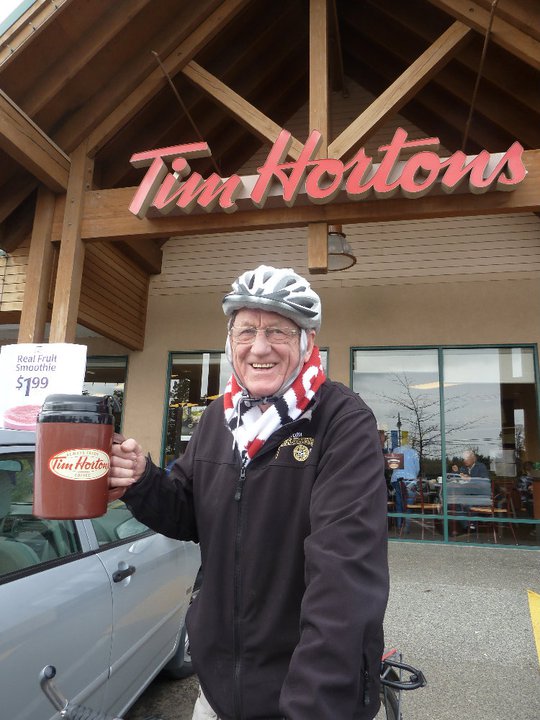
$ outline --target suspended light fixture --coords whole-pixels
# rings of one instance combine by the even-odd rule
[[[353,266],[356,262],[356,258],[353,254],[350,246],[346,239],[346,236],[342,229],[342,225],[328,225],[328,271],[339,271],[347,269]]]

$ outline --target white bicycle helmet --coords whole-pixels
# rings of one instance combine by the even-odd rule
[[[271,266],[262,265],[254,270],[244,272],[232,285],[232,291],[223,298],[223,312],[229,317],[239,310],[245,308],[275,312],[290,319],[301,328],[308,330],[312,329],[319,331],[321,323],[321,302],[319,297],[310,286],[309,282],[299,275],[292,268],[275,268]]]

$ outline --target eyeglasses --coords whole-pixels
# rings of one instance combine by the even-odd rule
[[[268,343],[273,344],[287,344],[296,336],[300,334],[300,330],[288,328],[284,328],[266,327],[262,328],[250,327],[237,327],[232,326],[229,332],[230,335],[236,343],[240,344],[253,345],[259,332],[263,332]]]

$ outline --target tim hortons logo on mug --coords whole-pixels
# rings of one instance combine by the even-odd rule
[[[408,198],[422,197],[434,188],[445,193],[452,193],[467,181],[469,193],[479,194],[492,190],[514,190],[524,179],[527,172],[522,160],[523,146],[515,141],[505,153],[490,154],[486,149],[471,157],[458,150],[449,157],[440,157],[436,152],[441,141],[435,137],[409,141],[406,129],[398,128],[389,144],[380,146],[381,163],[375,163],[362,147],[347,163],[337,159],[316,157],[323,136],[316,130],[311,132],[297,160],[285,161],[293,138],[287,130],[281,131],[257,175],[221,177],[214,172],[206,178],[191,170],[188,159],[211,156],[209,145],[204,142],[186,144],[135,153],[129,161],[136,168],[148,168],[129,206],[130,212],[143,219],[149,211],[163,215],[173,212],[212,211],[217,207],[227,213],[236,212],[241,204],[262,209],[269,200],[291,207],[296,203],[327,204],[339,197],[344,200],[360,200],[372,194],[379,198],[387,198],[399,193]],[[399,160],[403,150],[414,153],[404,160]]]
[[[101,450],[93,448],[86,448],[82,449],[72,449],[61,451],[50,457],[48,465],[51,472],[62,478],[76,480],[90,480],[99,478],[108,473],[110,465],[109,457],[107,453]]]

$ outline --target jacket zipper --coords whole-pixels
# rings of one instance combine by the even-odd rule
[[[371,680],[367,663],[367,659],[364,659],[365,664],[363,672],[364,687],[363,690],[363,702],[364,706],[369,705],[371,701],[370,690],[371,692]]]
[[[241,586],[240,557],[242,533],[243,513],[242,497],[244,485],[246,477],[246,462],[247,458],[243,456],[240,473],[237,482],[234,498],[237,503],[237,525],[235,541],[234,584],[234,678],[234,694],[235,716],[238,720],[242,718],[241,701],[241,689],[240,685],[241,677],[241,653],[240,630],[240,602]]]
[[[235,501],[239,502],[241,501],[243,489],[245,481],[246,473],[246,458],[244,457],[242,461],[241,472],[240,470],[240,475],[237,481],[235,496],[234,497]]]

